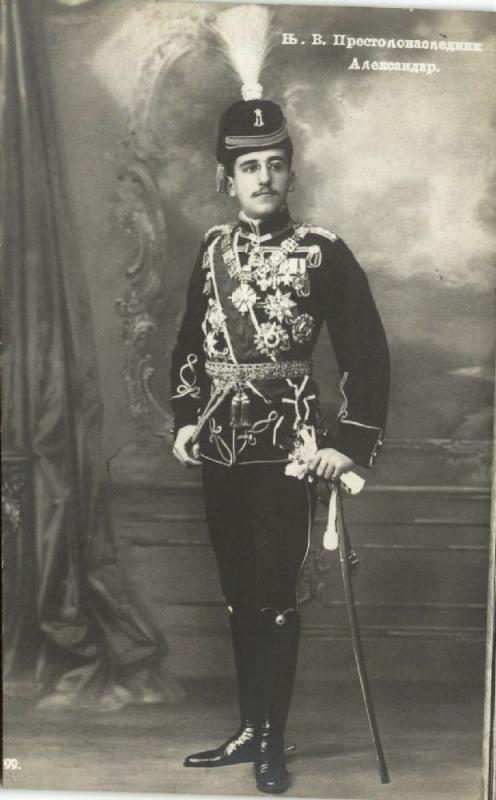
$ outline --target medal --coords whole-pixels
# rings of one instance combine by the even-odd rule
[[[254,247],[249,255],[247,264],[250,268],[254,270],[264,265],[264,256],[262,250],[258,247]]]

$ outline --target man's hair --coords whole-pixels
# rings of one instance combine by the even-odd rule
[[[293,157],[293,148],[291,140],[287,139],[280,144],[273,147],[275,148],[280,148],[285,152],[288,163],[288,168],[291,169]],[[225,167],[227,176],[232,178],[234,174],[234,167],[236,159],[253,150],[247,149],[245,151],[237,152],[234,158],[226,163]],[[258,152],[262,152],[263,150],[269,148],[263,148]]]

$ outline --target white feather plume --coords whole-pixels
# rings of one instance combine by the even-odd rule
[[[219,38],[223,46],[227,59],[238,76],[242,85],[242,95],[244,100],[261,99],[263,90],[259,78],[266,58],[271,46],[269,34],[272,12],[267,7],[259,5],[244,5],[233,7],[220,13],[212,24],[212,28]]]

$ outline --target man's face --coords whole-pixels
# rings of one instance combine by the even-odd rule
[[[260,151],[255,151],[238,157],[235,162],[233,176],[229,178],[228,193],[233,197],[237,198],[241,208],[246,215],[253,219],[262,219],[276,213],[285,205],[288,192],[293,188],[294,173],[290,169],[285,151],[281,147]]]

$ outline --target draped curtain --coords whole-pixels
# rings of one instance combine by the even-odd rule
[[[97,702],[116,707],[130,699],[160,700],[178,697],[182,691],[164,669],[165,643],[130,594],[118,569],[108,505],[107,479],[100,450],[101,404],[90,306],[64,184],[44,41],[42,5],[39,0],[7,0],[2,5],[4,71],[2,93],[3,150],[2,167],[2,201],[4,281],[4,329],[3,451],[4,467],[4,677],[10,685],[23,678],[43,693],[41,703],[50,706]]]

